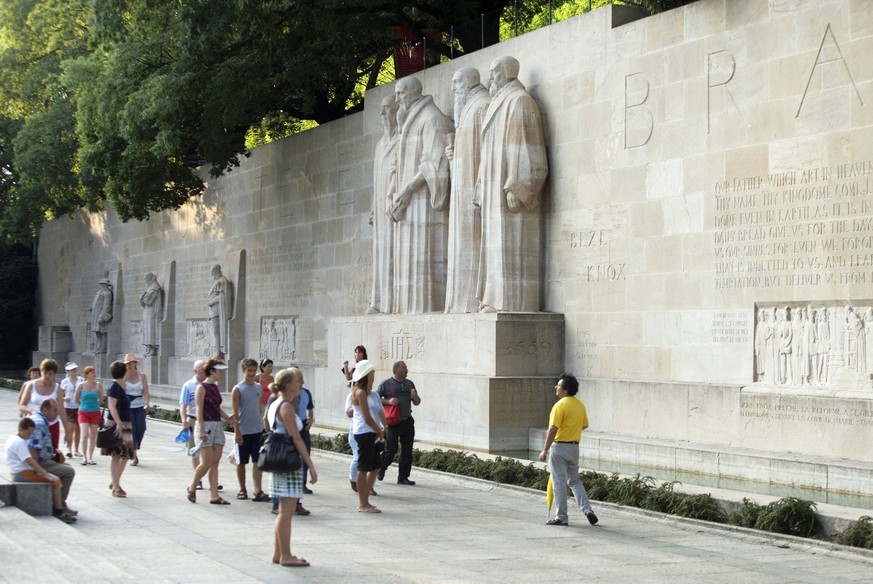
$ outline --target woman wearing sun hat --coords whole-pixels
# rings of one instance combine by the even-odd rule
[[[235,425],[236,421],[221,408],[222,397],[217,385],[224,377],[227,366],[222,359],[208,359],[202,368],[207,377],[196,389],[195,394],[197,421],[195,432],[195,440],[203,445],[200,451],[200,464],[195,470],[192,482],[188,489],[188,500],[196,504],[196,488],[203,477],[209,473],[211,497],[210,504],[227,505],[231,504],[218,495],[218,466],[221,460],[225,437],[222,420],[228,420]]]
[[[125,377],[125,391],[130,399],[131,418],[134,443],[134,457],[131,465],[136,467],[139,463],[137,451],[141,448],[141,444],[146,430],[146,412],[150,400],[148,382],[146,375],[138,371],[139,360],[133,354],[127,353],[122,360],[128,367]]]
[[[357,490],[359,501],[358,512],[379,513],[379,509],[369,503],[369,497],[381,465],[381,461],[375,449],[376,438],[385,438],[384,424],[380,424],[375,417],[380,407],[374,402],[379,400],[379,396],[372,393],[375,371],[374,365],[366,359],[357,363],[352,377],[353,387],[352,404],[353,414],[352,431],[358,446],[358,461]]]

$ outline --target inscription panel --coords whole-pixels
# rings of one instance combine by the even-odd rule
[[[315,267],[315,251],[313,247],[299,248],[288,245],[249,250],[247,258],[248,276],[254,284],[251,288],[249,294],[255,301],[260,311],[267,313],[280,314],[290,306],[296,307],[308,305],[313,299],[312,281],[309,274]],[[267,286],[258,286],[258,282],[272,282]]]
[[[740,418],[762,421],[771,421],[794,422],[800,424],[813,424],[863,428],[873,428],[873,410],[858,406],[830,406],[804,405],[800,403],[781,403],[777,401],[755,397],[742,396],[740,404]]]
[[[866,160],[854,163],[775,172],[765,176],[736,177],[717,182],[714,186],[716,200],[713,238],[715,262],[715,284],[717,289],[732,289],[811,286],[826,288],[838,285],[855,285],[873,282],[873,161]]]

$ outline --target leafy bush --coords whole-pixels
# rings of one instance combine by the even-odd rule
[[[860,519],[854,522],[836,538],[836,542],[842,545],[871,549],[873,549],[873,519],[869,516],[862,516]]]
[[[747,498],[744,498],[740,509],[729,516],[728,522],[733,525],[754,529],[763,508],[761,505],[752,501]]]
[[[674,482],[665,482],[656,489],[650,490],[646,495],[642,503],[641,507],[648,510],[670,514],[674,514],[676,508],[683,496],[674,492],[674,486],[680,483]]]
[[[678,516],[724,524],[727,520],[727,514],[719,505],[718,501],[713,498],[708,492],[704,494],[688,495],[682,495],[678,501],[676,507],[672,513]]]
[[[819,524],[814,515],[815,503],[810,501],[806,501],[793,497],[787,497],[766,505],[762,510],[755,524],[755,529],[804,537],[811,537],[817,534],[819,530]]]

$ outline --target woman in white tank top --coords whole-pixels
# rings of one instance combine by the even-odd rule
[[[352,378],[353,383],[352,408],[353,412],[352,429],[358,448],[358,459],[357,490],[359,501],[358,511],[366,513],[381,513],[379,509],[369,503],[369,498],[382,463],[376,454],[375,439],[385,437],[385,426],[384,413],[381,417],[381,425],[377,419],[379,407],[370,397],[375,397],[378,403],[378,396],[371,393],[375,376],[375,368],[367,359],[357,362]]]
[[[44,359],[40,365],[41,377],[28,383],[21,395],[18,409],[25,415],[32,415],[38,413],[43,402],[49,399],[58,400],[59,384],[55,382],[55,376],[58,370],[58,363],[52,359]],[[54,420],[49,422],[49,429],[51,434],[54,449],[58,450],[60,439],[60,428],[62,424],[66,434],[68,430],[64,416],[59,416]],[[59,409],[63,405],[59,403]]]

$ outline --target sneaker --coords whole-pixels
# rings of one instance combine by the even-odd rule
[[[62,511],[64,515],[75,517],[78,515],[78,511],[76,510],[71,509],[65,506]]]
[[[313,493],[314,492],[310,489],[304,486],[302,490],[303,494],[308,495],[312,495]]]
[[[568,522],[566,521],[561,520],[554,518],[556,519],[551,519],[545,523],[547,524],[545,525],[560,526],[568,526]]]
[[[590,524],[595,526],[598,522],[598,518],[594,512],[590,512],[586,514],[586,516]]]

